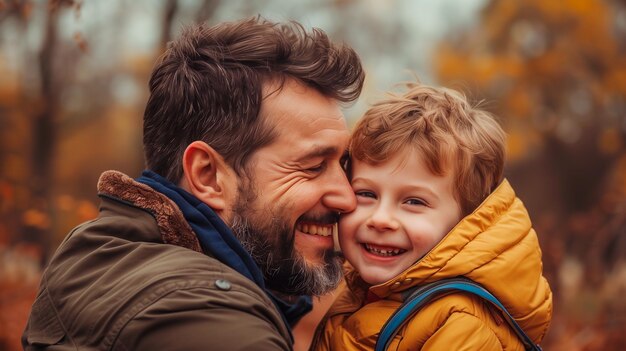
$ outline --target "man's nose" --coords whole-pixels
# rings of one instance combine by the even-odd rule
[[[323,198],[323,204],[328,208],[341,213],[352,212],[356,207],[356,198],[352,188],[343,169],[339,165],[332,170],[333,174],[328,178],[328,189]]]

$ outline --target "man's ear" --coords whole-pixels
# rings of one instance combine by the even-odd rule
[[[235,173],[218,152],[206,143],[201,141],[195,141],[188,145],[183,155],[184,188],[215,211],[219,216],[226,220],[232,208],[237,189],[237,177]]]

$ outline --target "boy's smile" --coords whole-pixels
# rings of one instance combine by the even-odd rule
[[[388,257],[392,256],[396,256],[403,253],[407,251],[407,250],[399,248],[380,246],[372,244],[362,244],[365,251],[375,256]]]
[[[461,219],[461,210],[458,202],[453,195],[454,173],[450,171],[443,175],[434,175],[424,163],[421,153],[412,149],[408,149],[383,163],[376,165],[371,165],[355,159],[352,164],[352,186],[357,198],[357,209],[341,218],[339,228],[339,242],[345,256],[360,274],[367,283],[374,285],[386,282],[410,267],[434,247]]]

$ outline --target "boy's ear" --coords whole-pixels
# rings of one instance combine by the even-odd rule
[[[237,181],[236,174],[219,153],[206,143],[201,141],[195,141],[188,145],[183,155],[183,168],[184,174],[182,187],[184,188],[215,211],[221,217],[225,220],[229,220],[225,216],[229,213],[233,206],[232,202],[235,196]]]

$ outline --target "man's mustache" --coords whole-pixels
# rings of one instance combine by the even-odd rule
[[[305,214],[298,219],[298,222],[305,223],[314,223],[327,224],[331,225],[337,223],[339,219],[339,213],[335,212],[329,212],[319,215],[309,215]]]

